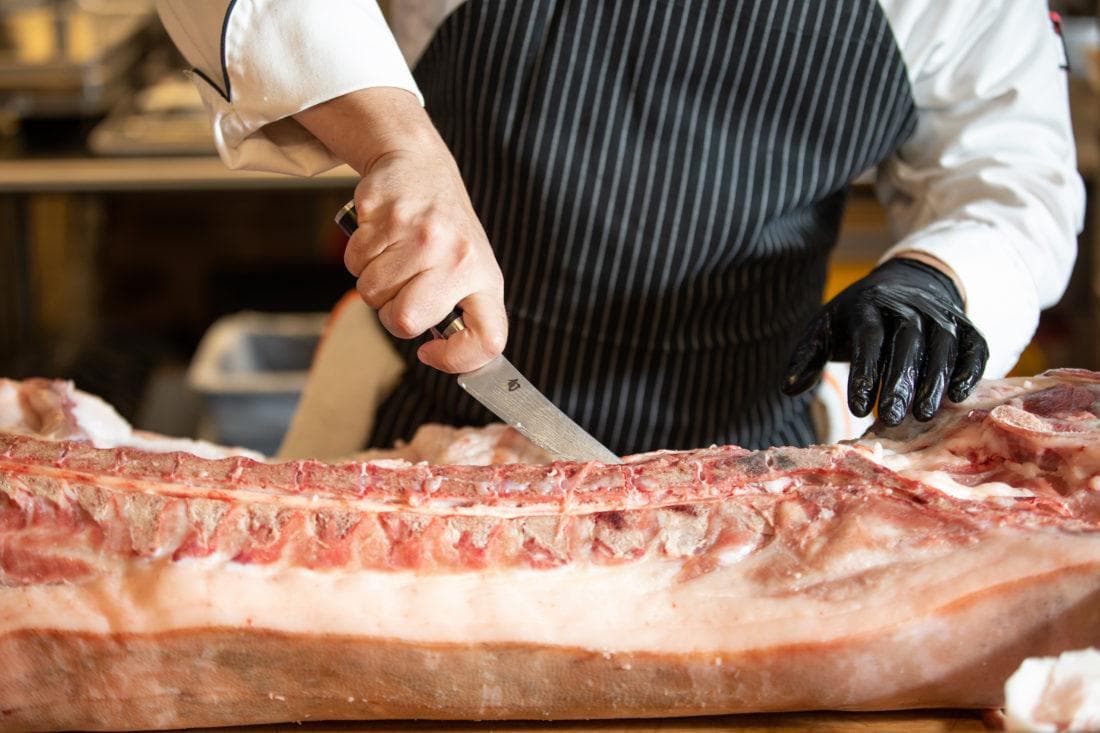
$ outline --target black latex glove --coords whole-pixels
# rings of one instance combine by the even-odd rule
[[[939,407],[945,391],[953,402],[963,401],[981,378],[988,356],[987,342],[963,313],[961,297],[950,278],[935,268],[912,259],[899,258],[888,260],[826,304],[805,330],[792,355],[783,388],[787,394],[797,394],[814,385],[827,360],[849,361],[848,405],[854,415],[867,416],[878,393],[879,419],[891,426],[899,424],[911,408],[917,420],[929,420]]]

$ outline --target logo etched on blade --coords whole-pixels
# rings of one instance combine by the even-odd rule
[[[518,379],[509,379],[507,386],[508,391],[511,392],[518,390],[521,386]]]

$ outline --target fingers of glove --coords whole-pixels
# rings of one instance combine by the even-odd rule
[[[949,380],[954,369],[957,347],[956,337],[952,331],[934,326],[928,337],[925,361],[913,407],[913,416],[920,421],[928,421],[939,408]]]
[[[899,321],[894,331],[886,366],[882,377],[879,400],[879,418],[888,425],[893,426],[899,424],[904,418],[913,400],[918,377],[920,373],[924,347],[924,333],[919,317],[913,311]]]
[[[949,398],[956,403],[965,400],[981,378],[989,357],[988,346],[983,336],[968,322],[960,322],[958,352],[948,391]]]
[[[879,385],[881,357],[885,335],[885,328],[879,310],[870,303],[864,303],[857,307],[850,321],[853,325],[851,340],[850,369],[848,383],[848,407],[855,416],[864,417],[870,412]]]
[[[820,312],[803,332],[795,348],[787,367],[783,385],[784,394],[794,395],[804,391],[813,385],[827,361],[830,351],[830,312],[827,307]]]
[[[466,328],[446,339],[432,339],[419,347],[418,356],[422,362],[441,371],[452,373],[468,372],[481,367],[503,351],[507,338],[507,322],[502,298],[497,293],[475,293],[460,301]]]

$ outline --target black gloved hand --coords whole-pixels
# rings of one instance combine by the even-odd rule
[[[839,294],[821,309],[802,335],[789,363],[783,390],[792,396],[812,386],[828,360],[849,361],[848,402],[851,412],[860,417],[868,414],[878,392],[879,418],[888,425],[899,425],[911,407],[917,420],[929,420],[940,405],[945,389],[952,402],[963,401],[981,378],[988,356],[987,342],[963,313],[962,300],[950,277],[933,267],[911,259],[899,258],[889,260]]]

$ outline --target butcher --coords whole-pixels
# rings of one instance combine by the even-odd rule
[[[697,3],[560,0],[391,0],[389,24],[375,0],[157,0],[163,23],[190,66],[211,117],[217,149],[228,166],[313,175],[345,162],[361,176],[354,195],[359,225],[343,257],[362,297],[392,336],[407,369],[380,407],[369,442],[380,447],[410,437],[423,422],[480,425],[494,418],[460,389],[450,373],[472,371],[503,351],[538,389],[618,454],[719,444],[804,445],[817,440],[811,415],[812,387],[828,361],[850,362],[845,400],[855,416],[877,411],[885,424],[929,419],[946,400],[962,401],[981,377],[1006,374],[1032,336],[1041,310],[1060,298],[1072,268],[1084,199],[1069,119],[1064,48],[1045,3],[1038,0],[830,0],[715,0]],[[896,240],[873,271],[821,306],[824,279],[852,180],[870,170]],[[469,329],[445,341],[417,338],[458,305]]]

